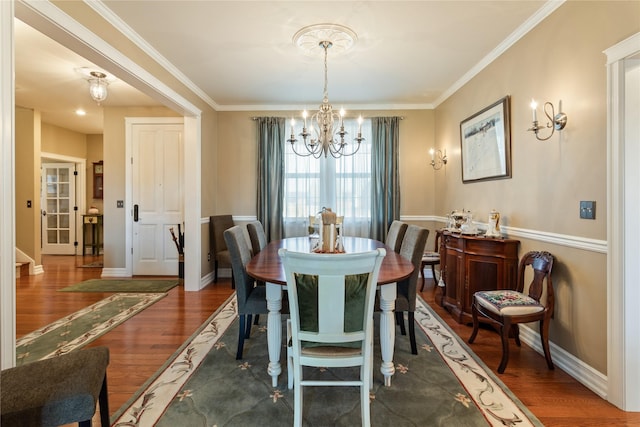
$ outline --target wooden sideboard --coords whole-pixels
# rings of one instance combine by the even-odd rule
[[[451,313],[458,323],[463,323],[467,324],[472,322],[471,307],[473,294],[477,291],[512,288],[516,285],[519,241],[513,239],[487,238],[480,236],[470,236],[448,231],[443,231],[440,241],[440,255],[441,271],[444,282],[444,288],[440,288],[441,293],[436,295],[436,301]]]

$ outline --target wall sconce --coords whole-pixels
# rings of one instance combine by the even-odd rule
[[[429,152],[431,156],[431,161],[430,163],[434,170],[438,170],[447,164],[446,148],[443,153],[443,151],[439,150],[434,150],[432,147]]]
[[[532,109],[533,119],[533,126],[527,130],[529,131],[533,131],[537,139],[541,141],[547,140],[554,134],[555,130],[561,131],[566,126],[567,120],[566,114],[562,112],[562,100],[559,101],[558,114],[555,114],[553,103],[545,102],[543,106],[543,111],[548,119],[546,126],[539,126],[537,119],[537,103],[533,99],[530,105]],[[544,129],[545,127],[551,129],[551,133],[545,138],[540,137],[538,134],[540,129]],[[548,107],[550,107],[551,113],[548,112]]]

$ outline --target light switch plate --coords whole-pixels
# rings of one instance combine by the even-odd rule
[[[595,201],[581,201],[580,204],[580,218],[585,219],[595,219],[595,215],[596,203]]]

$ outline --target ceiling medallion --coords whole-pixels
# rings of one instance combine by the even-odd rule
[[[356,32],[345,26],[337,24],[314,24],[300,29],[293,37],[294,44],[303,51],[305,55],[314,56],[318,56],[325,53],[321,42],[330,42],[331,46],[332,56],[340,54],[350,49],[357,40]]]

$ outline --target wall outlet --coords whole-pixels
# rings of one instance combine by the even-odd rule
[[[122,200],[117,200],[117,208],[124,208],[124,201]]]
[[[595,201],[581,201],[580,204],[580,218],[585,219],[595,219],[595,215],[596,203]]]
[[[211,261],[211,253],[209,252],[207,257],[207,261]]]

